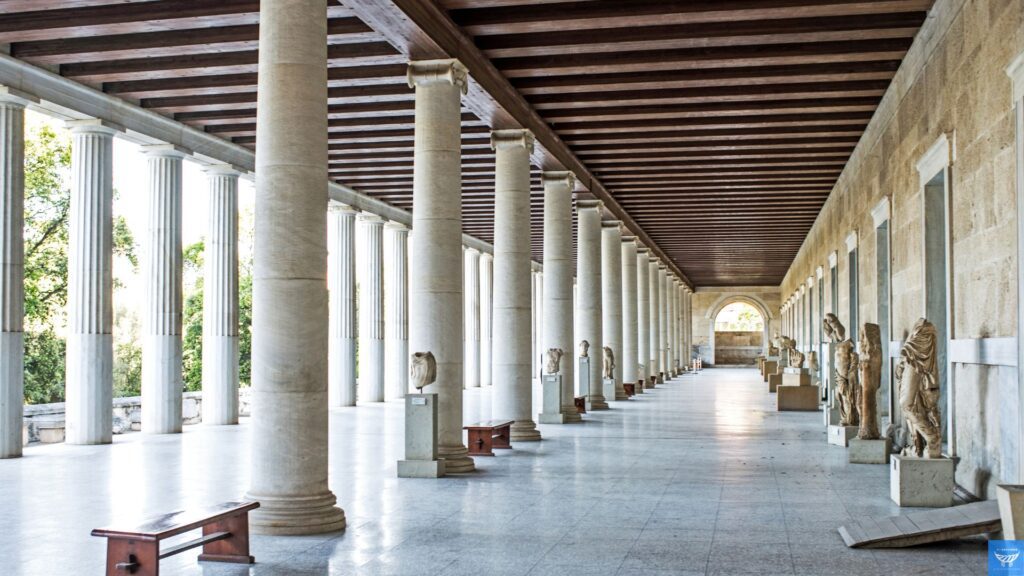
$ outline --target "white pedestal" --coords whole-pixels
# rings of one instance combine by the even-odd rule
[[[577,376],[578,386],[578,395],[580,396],[589,397],[590,393],[590,357],[578,357],[578,364]]]
[[[831,427],[832,426],[839,426],[841,421],[841,417],[840,412],[838,408],[829,408],[825,411],[826,415],[826,425]]]
[[[997,498],[1003,530],[1003,539],[1010,540],[1019,540],[1024,538],[1024,485],[1014,485],[1002,484],[997,486]]]
[[[954,462],[948,458],[929,459],[910,456],[892,455],[890,467],[890,497],[898,506],[927,507],[949,507],[953,504],[954,481]]]
[[[848,463],[877,464],[888,464],[890,459],[891,447],[891,440],[888,438],[866,440],[858,438],[850,438],[848,446]]]
[[[801,386],[783,385],[777,387],[777,411],[815,411],[819,409],[818,396],[818,388],[810,386]]]
[[[407,478],[437,478],[445,476],[445,460],[437,458],[438,436],[438,416],[437,393],[431,394],[408,394],[405,398],[405,459],[398,461],[398,477]]]
[[[616,384],[614,378],[602,378],[603,391],[605,396],[606,400],[620,400],[616,396]]]
[[[789,371],[791,369],[786,369],[788,370],[782,374],[782,385],[789,386],[805,386],[810,387],[811,383],[811,378],[809,374],[801,372],[794,373]],[[818,394],[817,388],[815,388],[815,394]]]
[[[538,416],[539,423],[544,424],[562,424],[566,422],[565,415],[561,410],[562,377],[561,374],[544,374],[542,377],[543,395],[543,410]]]
[[[770,374],[777,372],[778,364],[777,360],[768,359],[764,362],[762,366],[762,374],[765,382],[767,382]]]
[[[847,447],[850,439],[856,438],[859,428],[858,426],[851,426],[831,425],[828,426],[828,444]]]

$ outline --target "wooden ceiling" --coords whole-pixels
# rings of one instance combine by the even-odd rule
[[[437,0],[346,0],[329,2],[329,113],[331,178],[366,194],[411,211],[413,94],[406,84],[405,63],[414,52],[378,17],[390,3],[422,20],[422,12],[439,11],[464,33],[475,54],[452,54],[469,61],[478,52],[512,89],[505,97],[525,101],[554,134],[537,140],[549,148],[564,146],[592,177],[588,187],[604,190],[696,286],[779,284],[926,15],[930,0]],[[10,44],[11,55],[250,148],[254,145],[259,0],[4,0],[0,44]],[[489,146],[489,127],[501,127],[466,108],[463,115],[463,211],[465,232],[490,242],[493,228],[493,155]],[[535,258],[541,257],[542,198],[537,167],[531,201]]]

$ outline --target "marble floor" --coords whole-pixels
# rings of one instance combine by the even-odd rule
[[[161,574],[255,575],[479,575],[483,576],[726,575],[952,575],[985,573],[986,542],[974,540],[903,550],[849,550],[835,531],[846,518],[900,513],[888,498],[888,467],[846,464],[845,450],[829,445],[818,413],[775,413],[774,400],[753,370],[707,369],[698,375],[681,377],[633,400],[612,403],[612,410],[589,414],[584,424],[540,427],[546,440],[477,460],[477,474],[436,480],[396,479],[394,470],[402,452],[402,404],[370,404],[331,411],[330,483],[349,519],[345,533],[310,537],[254,537],[252,547],[258,563],[249,567],[197,563],[195,550],[164,561]],[[79,447],[55,445],[28,448],[23,459],[0,461],[0,575],[102,575],[104,542],[88,535],[92,528],[123,520],[238,498],[248,486],[249,425],[232,427],[189,427],[177,436],[123,435],[111,446]],[[489,394],[486,390],[466,391],[467,421],[488,416]]]

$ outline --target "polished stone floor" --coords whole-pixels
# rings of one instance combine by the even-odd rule
[[[613,410],[589,414],[583,425],[541,426],[545,440],[477,460],[479,473],[439,480],[398,480],[394,474],[402,443],[401,403],[371,404],[331,412],[330,483],[349,519],[346,533],[311,537],[253,537],[254,566],[198,565],[195,550],[165,561],[162,574],[338,575],[342,574],[530,576],[677,575],[938,575],[985,574],[985,542],[978,540],[903,550],[847,550],[835,529],[850,516],[898,514],[899,509],[889,502],[887,466],[847,465],[844,449],[828,445],[818,413],[775,413],[774,400],[753,370],[709,369],[698,375],[679,378],[631,401],[612,403]],[[250,433],[245,423],[232,428],[188,427],[183,435],[156,437],[133,434],[118,437],[112,446],[78,447],[55,445],[29,448],[23,459],[0,461],[0,575],[102,575],[104,542],[89,536],[90,529],[116,521],[238,498],[247,488]],[[489,394],[485,389],[466,392],[467,420],[488,416]]]

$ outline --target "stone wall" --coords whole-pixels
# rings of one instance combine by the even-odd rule
[[[692,296],[692,332],[693,346],[697,348],[705,365],[714,365],[713,346],[713,329],[715,317],[722,308],[731,303],[739,301],[750,303],[756,308],[764,310],[768,316],[766,320],[769,335],[782,328],[779,322],[779,310],[781,302],[779,287],[751,286],[753,287],[731,287],[727,289],[713,287],[697,288]]]
[[[826,310],[836,311],[843,322],[848,323],[850,294],[846,239],[852,231],[858,234],[858,314],[861,322],[877,322],[875,225],[871,210],[888,196],[890,203],[892,341],[901,341],[924,311],[924,235],[923,194],[917,164],[944,134],[952,150],[950,177],[952,335],[955,340],[1016,336],[1016,225],[1014,128],[1010,81],[1003,69],[1024,49],[1024,13],[1019,0],[990,0],[984,1],[938,0],[782,283],[782,295],[787,298],[822,265],[828,285],[829,253],[838,251],[839,299],[833,304],[826,290]],[[1000,402],[1017,405],[1017,397],[999,399],[998,370],[964,363],[955,367],[955,438],[958,449],[957,483],[980,496],[992,496],[997,481],[1019,481],[1015,455],[1000,454],[998,434],[1017,436],[1016,411],[998,410]],[[1015,463],[1003,470],[1004,459]]]
[[[755,365],[757,356],[763,353],[763,344],[764,336],[763,331],[754,332],[738,331],[728,332],[720,331],[715,333],[715,365]]]

